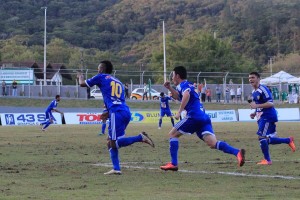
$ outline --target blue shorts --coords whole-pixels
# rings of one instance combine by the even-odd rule
[[[46,121],[48,120],[52,120],[50,119],[55,120],[54,116],[53,116],[51,111],[49,112],[45,112],[45,115]]]
[[[266,120],[260,119],[257,121],[258,127],[257,135],[263,137],[272,137],[276,135],[276,126],[275,122],[267,122]]]
[[[178,122],[174,127],[175,128],[181,133],[184,134],[192,134],[196,132],[197,136],[202,140],[203,140],[203,136],[207,134],[214,135],[214,133],[210,118],[208,117],[210,116],[206,116],[200,119],[190,118],[185,118]]]
[[[160,117],[164,117],[166,114],[168,117],[172,116],[171,110],[169,109],[161,109],[160,112]]]
[[[116,140],[119,138],[124,136],[126,128],[129,123],[131,119],[131,113],[128,111],[121,110],[123,111],[118,111],[114,113],[109,112],[109,121],[108,134],[110,139],[112,140]]]

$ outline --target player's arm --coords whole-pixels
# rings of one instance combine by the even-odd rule
[[[171,82],[167,81],[164,83],[164,87],[166,87],[172,94],[172,98],[176,99],[177,100],[181,100],[179,98],[179,94],[177,90],[176,91],[173,87],[172,88],[170,83]]]
[[[81,72],[77,72],[77,76],[79,84],[81,87],[88,87],[85,81],[83,74]]]
[[[57,109],[53,108],[52,111],[59,112],[57,113],[63,114],[63,112],[62,112]]]
[[[180,117],[181,112],[184,110],[190,98],[190,93],[189,93],[190,91],[189,90],[185,90],[183,94],[183,95],[179,109],[177,113],[176,114],[175,119],[177,119],[177,121]]]

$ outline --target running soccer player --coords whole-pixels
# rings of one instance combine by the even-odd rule
[[[59,100],[60,102],[60,95],[56,95],[55,100],[51,101],[51,102],[47,108],[45,112],[46,121],[40,124],[42,127],[41,131],[46,131],[46,128],[51,124],[53,123],[53,119],[55,119],[52,114],[52,110],[53,111],[57,112],[63,115],[63,112],[60,111],[55,108],[57,107]]]
[[[175,120],[180,118],[180,113],[185,109],[188,115],[180,121],[173,127],[169,133],[170,139],[169,141],[170,145],[170,151],[171,161],[165,165],[159,167],[163,170],[167,170],[178,171],[178,159],[179,141],[179,137],[183,135],[196,133],[198,137],[206,143],[209,147],[213,149],[217,149],[226,153],[236,156],[238,162],[238,166],[243,166],[245,161],[245,149],[238,149],[231,146],[225,142],[217,140],[215,135],[213,129],[211,122],[210,117],[204,112],[202,104],[200,103],[198,94],[195,92],[195,88],[192,83],[187,81],[187,72],[185,67],[181,66],[176,66],[173,71],[172,80],[177,89],[172,88],[169,81],[165,82],[164,85],[172,94],[173,98],[181,101],[179,109],[175,116]]]
[[[76,77],[78,77],[80,86],[85,87],[91,87],[97,85],[100,89],[103,95],[104,102],[108,111],[107,115],[101,115],[102,120],[108,117],[109,118],[108,137],[108,148],[113,167],[113,169],[103,174],[110,175],[114,174],[121,175],[121,170],[118,149],[122,147],[125,147],[137,142],[143,142],[148,144],[154,148],[154,144],[150,137],[144,132],[141,132],[139,135],[130,137],[125,137],[125,132],[126,128],[130,121],[131,117],[130,108],[126,105],[125,98],[125,90],[124,86],[117,78],[112,76],[113,66],[111,62],[105,60],[101,61],[98,67],[98,74],[88,80],[84,80],[83,76],[79,71]]]
[[[160,95],[160,115],[158,129],[161,129],[162,122],[162,118],[166,115],[169,117],[170,117],[173,128],[174,126],[174,119],[171,112],[169,105],[169,100],[173,100],[172,98],[164,94],[164,92],[161,92]]]
[[[276,123],[278,119],[276,111],[274,107],[272,95],[270,90],[265,86],[260,84],[260,74],[256,72],[251,72],[249,75],[249,82],[253,88],[252,95],[252,100],[248,100],[252,109],[255,109],[255,112],[251,113],[250,116],[253,120],[256,115],[257,120],[258,128],[257,134],[261,149],[264,156],[263,160],[257,163],[259,165],[271,165],[272,163],[269,151],[269,144],[274,144],[272,145],[281,144],[288,144],[292,151],[295,152],[296,148],[294,142],[294,137],[284,138],[280,138],[276,137],[277,132],[276,131]]]

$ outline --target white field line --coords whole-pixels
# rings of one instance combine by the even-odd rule
[[[233,176],[249,177],[266,178],[275,178],[291,180],[300,180],[300,177],[287,176],[281,175],[273,175],[255,174],[251,174],[232,172],[212,171],[207,171],[199,170],[201,171],[189,170],[178,170],[178,172],[186,173],[199,174],[217,174]],[[125,162],[127,163],[122,163],[122,168],[138,169],[155,170],[161,170],[157,167],[151,167],[139,166],[129,165],[132,164],[158,164],[154,162]],[[112,164],[110,163],[97,163],[91,165],[95,166],[108,167],[112,167]]]

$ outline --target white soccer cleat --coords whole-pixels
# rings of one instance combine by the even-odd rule
[[[150,137],[148,136],[149,135],[144,132],[143,132],[141,133],[140,133],[142,137],[142,142],[146,143],[153,147],[154,148],[155,147],[154,143]]]
[[[105,175],[120,175],[123,173],[121,171],[112,169],[113,170],[111,170],[107,172],[103,174]]]

